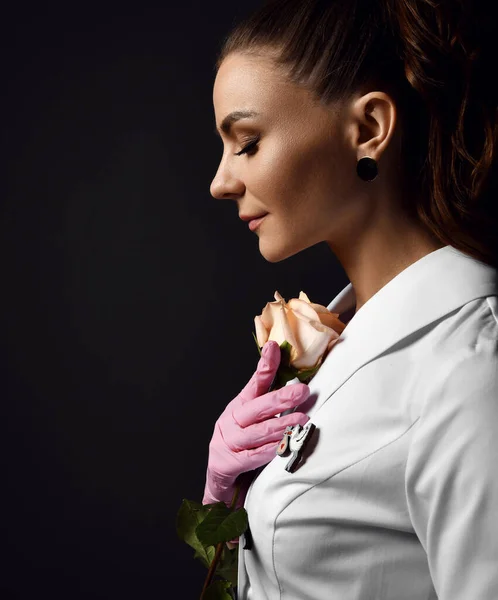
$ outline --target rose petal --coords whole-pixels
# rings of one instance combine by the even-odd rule
[[[331,339],[323,356],[322,357],[322,363],[328,355],[330,351],[337,341],[339,340],[340,336],[340,335],[336,333],[336,337],[335,337],[332,339]]]
[[[256,335],[257,340],[260,348],[262,348],[267,341],[268,341],[269,333],[262,321],[261,316],[255,316],[254,320]]]
[[[324,306],[320,304],[316,303],[310,303],[312,308],[318,313],[330,313],[330,311]]]
[[[300,319],[301,331],[306,330],[306,339],[301,338],[303,354],[292,364],[297,368],[313,368],[318,362],[324,354],[331,340],[337,336],[336,332],[324,325],[319,321],[312,321],[306,322]]]
[[[326,306],[316,303],[312,303],[307,295],[302,291],[301,291],[299,295],[299,300],[301,300],[305,301],[318,313],[330,313],[330,312]],[[335,316],[339,316],[338,314]]]
[[[291,365],[300,369],[317,367],[333,346],[346,326],[339,318],[339,313],[333,313],[324,306],[317,303],[311,303],[308,296],[301,290],[298,298],[293,298],[287,303],[277,290],[274,294],[275,301],[267,303],[260,315],[256,316],[254,320],[257,340],[261,348],[269,340],[274,340],[280,345],[286,340],[291,346]]]
[[[318,313],[319,319],[322,324],[334,330],[339,334],[343,331],[346,326],[338,317],[328,311],[327,313]]]
[[[326,349],[330,339],[335,333],[327,327],[321,324],[318,319],[310,319],[307,315],[296,310],[292,312],[292,319],[289,315],[289,320],[299,344],[299,352],[291,354],[291,364],[299,368],[305,367],[310,368],[314,367]]]
[[[335,344],[338,340],[340,336],[339,337],[339,333],[336,338],[331,339],[327,347],[327,353],[330,352],[330,351]]]
[[[294,298],[289,301],[287,305],[290,310],[294,311],[298,311],[312,320],[319,320],[319,316],[312,306],[306,302],[306,301]]]
[[[291,332],[291,334],[295,340],[292,346],[290,357],[290,364],[294,365],[295,361],[299,361],[303,355],[303,346],[306,342],[306,338],[307,334],[306,330],[307,320],[306,318],[300,319],[298,316],[297,311],[289,310],[287,312],[287,318]]]
[[[275,322],[279,317],[279,312],[281,308],[285,305],[282,301],[275,301],[273,302],[268,302],[264,308],[260,316],[263,324],[267,331],[270,332]]]
[[[290,327],[288,319],[287,310],[282,306],[279,311],[273,327],[270,332],[269,340],[275,340],[280,345],[286,340],[295,349],[299,349],[300,346],[295,336],[292,328]]]
[[[319,319],[321,323],[335,330],[340,334],[346,325],[339,319],[339,313],[334,313],[328,310],[325,306],[315,303],[310,303],[310,307],[318,314],[315,318]],[[305,314],[309,314],[310,319],[312,315],[302,309],[302,304],[298,308],[297,301],[290,300],[289,305],[295,306],[297,310],[301,310]]]

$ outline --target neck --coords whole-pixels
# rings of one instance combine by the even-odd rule
[[[354,314],[379,290],[404,269],[424,256],[444,246],[425,226],[415,219],[388,211],[382,216],[373,220],[365,230],[358,235],[349,235],[349,239],[340,244],[328,242],[329,246],[334,253],[344,269],[355,291],[356,299],[356,305]]]

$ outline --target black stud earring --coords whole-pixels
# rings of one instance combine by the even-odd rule
[[[378,174],[378,170],[377,163],[373,158],[366,156],[357,161],[357,173],[360,178],[364,181],[371,181],[376,178]]]

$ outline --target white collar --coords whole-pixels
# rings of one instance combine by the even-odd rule
[[[426,255],[410,265],[394,277],[377,292],[354,314],[317,373],[310,383],[310,389],[316,386],[331,392],[329,396],[359,368],[407,336],[475,299],[498,294],[498,270],[450,246],[446,245]],[[341,315],[355,306],[356,299],[353,287],[350,282],[332,301],[326,308]],[[328,361],[333,361],[333,367],[327,368]]]

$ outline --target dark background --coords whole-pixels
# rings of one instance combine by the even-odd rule
[[[4,10],[1,21],[3,100],[1,136],[5,188],[1,195],[1,424],[1,530],[0,595],[2,599],[198,598],[206,572],[189,547],[177,538],[174,521],[182,499],[202,500],[209,442],[216,418],[252,375],[259,357],[252,336],[253,320],[277,290],[288,299],[303,290],[315,301],[326,305],[349,281],[327,246],[319,245],[274,265],[259,254],[257,235],[238,219],[236,203],[214,200],[208,190],[222,154],[222,142],[213,135],[213,66],[221,40],[235,22],[260,3],[185,1],[176,6],[128,5],[19,4]]]

